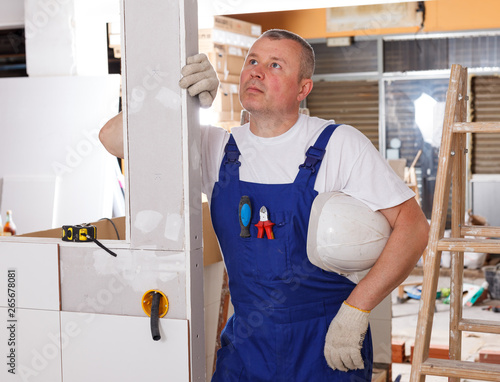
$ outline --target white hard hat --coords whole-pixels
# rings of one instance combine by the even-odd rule
[[[311,263],[325,270],[342,274],[349,274],[367,270],[372,267],[380,255],[386,243],[391,232],[391,228],[389,223],[381,212],[372,210],[364,203],[350,196],[340,192],[320,193],[315,199],[312,206],[308,230],[307,245],[307,254]]]

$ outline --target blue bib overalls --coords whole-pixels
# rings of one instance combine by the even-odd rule
[[[337,125],[330,125],[324,129],[314,145],[307,150],[305,163],[300,166],[296,179],[290,184],[259,184],[239,180],[240,153],[232,135],[226,145],[224,158],[220,168],[219,181],[215,183],[211,200],[211,211],[213,226],[219,240],[229,278],[229,286],[235,313],[228,321],[221,337],[221,348],[217,353],[216,371],[211,382],[264,381],[282,382],[356,381],[370,381],[372,369],[372,349],[370,332],[366,335],[362,351],[365,369],[346,372],[334,371],[328,367],[323,353],[325,336],[329,325],[342,303],[349,295],[355,286],[350,280],[337,274],[324,271],[309,262],[306,252],[306,240],[310,210],[317,192],[313,189],[326,145]],[[238,214],[240,199],[244,195],[249,195],[252,207],[252,212],[250,229],[251,237],[246,238],[240,237],[240,227]],[[266,207],[271,221],[275,224],[272,228],[275,239],[257,238],[257,224],[259,220],[259,211],[262,206]]]

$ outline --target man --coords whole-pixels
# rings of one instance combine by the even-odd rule
[[[420,257],[427,242],[428,224],[412,193],[393,172],[368,139],[352,127],[298,114],[300,102],[306,98],[313,86],[314,54],[310,45],[298,35],[282,30],[271,30],[264,33],[250,49],[240,76],[240,102],[250,114],[250,123],[232,129],[232,135],[221,129],[204,127],[202,131],[202,186],[210,201],[212,220],[224,257],[235,314],[229,320],[221,338],[222,346],[217,355],[217,365],[212,381],[334,381],[371,380],[372,360],[370,336],[368,332],[368,313],[407,277]],[[371,270],[357,285],[343,276],[321,270],[309,262],[306,251],[307,229],[312,202],[317,194],[331,191],[340,191],[357,198],[384,214],[393,230],[384,250]],[[250,199],[250,237],[242,237],[239,212],[243,195]],[[194,83],[189,64],[183,71],[181,86],[189,88]],[[270,231],[259,228],[259,221],[271,223]],[[313,154],[324,150],[324,156]]]

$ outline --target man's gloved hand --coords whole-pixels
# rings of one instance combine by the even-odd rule
[[[181,72],[183,76],[179,83],[182,88],[187,89],[191,96],[199,96],[200,103],[202,107],[207,108],[211,106],[216,95],[219,84],[219,80],[215,71],[205,54],[198,54],[187,58],[187,65],[182,68]]]
[[[364,369],[364,363],[361,354],[361,350],[364,338],[368,328],[368,318],[370,311],[361,310],[350,305],[344,302],[329,326],[325,341],[324,354],[328,364],[333,370],[337,369],[343,371],[358,369]]]

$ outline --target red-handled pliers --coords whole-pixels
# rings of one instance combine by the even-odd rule
[[[274,235],[272,229],[272,228],[275,224],[268,219],[268,212],[266,207],[262,206],[259,212],[260,217],[260,221],[256,224],[255,225],[258,229],[258,233],[257,238],[263,238],[264,236],[264,230],[265,230],[267,238],[270,239],[274,239]]]

